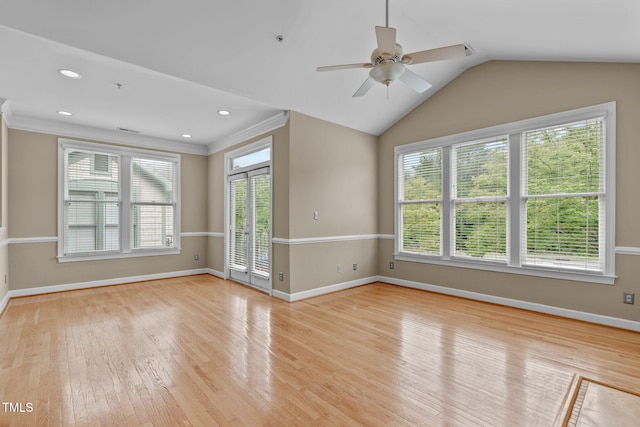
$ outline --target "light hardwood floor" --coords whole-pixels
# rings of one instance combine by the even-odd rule
[[[349,425],[548,426],[560,424],[579,375],[640,392],[640,334],[587,323],[379,283],[289,304],[235,283],[204,275],[13,299],[0,319],[0,401],[33,405],[33,412],[7,413],[0,406],[0,425],[108,425],[203,426],[226,425]]]

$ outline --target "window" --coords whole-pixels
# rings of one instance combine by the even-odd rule
[[[229,159],[230,163],[230,170],[246,169],[247,168],[254,167],[257,165],[265,163],[269,161],[271,156],[271,147],[267,147],[256,151],[235,157]]]
[[[133,157],[132,162],[131,191],[131,208],[133,231],[133,249],[173,247],[175,202],[174,201],[174,163],[170,161]]]
[[[400,182],[401,193],[400,206],[400,216],[402,223],[402,247],[404,251],[421,254],[441,255],[441,217],[442,195],[442,148],[435,148],[404,154],[402,158],[402,174],[403,178]]]
[[[109,174],[111,171],[111,165],[110,156],[106,154],[94,153],[91,155],[92,161],[92,173],[99,174]]]
[[[64,261],[162,254],[179,252],[179,185],[179,156],[175,155],[60,139],[59,146],[59,229],[58,259]]]
[[[453,256],[504,262],[506,258],[506,246],[508,179],[508,137],[503,136],[486,140],[452,146],[452,204],[455,230],[454,235],[455,243],[452,248]]]
[[[615,103],[609,103],[452,136],[396,147],[397,193],[396,212],[396,259],[606,283],[613,283],[614,276],[615,136]]]

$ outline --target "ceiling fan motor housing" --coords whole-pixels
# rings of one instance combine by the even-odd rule
[[[401,45],[395,43],[396,48],[394,53],[380,52],[378,48],[372,52],[371,59],[373,66],[372,70],[370,72],[370,77],[379,82],[389,86],[389,84],[398,79],[404,72],[405,68],[402,62],[403,51]]]
[[[403,54],[402,46],[396,42],[395,47],[395,52],[392,53],[382,52],[378,49],[373,50],[371,57],[371,63],[375,66],[381,63],[390,62],[401,62]]]

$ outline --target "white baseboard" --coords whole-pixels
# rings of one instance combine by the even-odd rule
[[[82,289],[121,284],[143,281],[161,279],[210,273],[209,269],[204,268],[202,269],[196,269],[179,271],[144,275],[109,279],[94,281],[69,284],[53,285],[40,287],[15,290],[10,290],[8,294],[10,298],[35,295],[58,292]]]
[[[224,273],[213,269],[208,268],[210,269],[205,269],[207,270],[206,273],[220,278],[225,279]]]
[[[376,282],[382,282],[400,286],[460,297],[559,316],[609,326],[640,332],[640,322],[608,316],[540,304],[457,289],[383,276],[374,276],[331,285],[315,289],[289,294],[274,289],[271,295],[288,302],[293,302]],[[10,298],[81,289],[143,281],[169,278],[202,274],[209,274],[217,277],[224,278],[224,273],[213,269],[203,268],[196,269],[145,275],[118,278],[70,284],[55,285],[9,291],[0,302],[0,315],[6,307]]]
[[[335,292],[371,283],[378,281],[377,275],[372,277],[364,278],[351,281],[326,286],[306,291],[298,292],[293,294],[289,294],[274,289],[272,292],[273,296],[286,301],[291,302]]]
[[[434,285],[383,276],[378,276],[376,281],[443,294],[461,297],[469,299],[502,305],[574,319],[578,320],[640,332],[640,322],[596,314],[579,311],[519,300],[501,297]]]
[[[8,291],[0,303],[0,314],[1,316],[8,303],[11,297]]]

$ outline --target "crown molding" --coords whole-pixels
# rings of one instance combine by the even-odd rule
[[[190,154],[207,155],[207,146],[198,145],[177,141],[150,137],[143,135],[129,134],[112,130],[104,129],[68,123],[61,123],[56,121],[41,119],[25,116],[19,116],[11,114],[10,109],[5,106],[3,110],[7,124],[10,129],[29,131],[51,134],[61,137],[87,139],[136,147]]]
[[[283,111],[271,117],[244,130],[223,139],[217,141],[209,145],[207,154],[210,155],[231,147],[284,126],[286,125],[289,119],[289,110],[283,110]]]
[[[10,107],[10,102],[7,102],[8,100],[4,98],[0,98],[0,113],[3,117],[5,122],[8,127],[8,123],[12,116],[12,113]]]
[[[189,154],[210,155],[246,141],[250,139],[272,131],[286,125],[289,119],[289,111],[284,110],[277,114],[244,130],[205,146],[179,141],[150,137],[143,135],[129,134],[112,130],[42,119],[26,116],[12,114],[9,104],[4,98],[0,98],[0,109],[9,128],[13,129],[51,134],[61,137],[86,139],[110,143]]]

